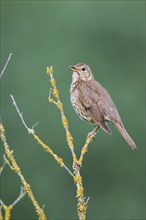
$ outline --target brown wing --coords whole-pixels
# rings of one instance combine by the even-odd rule
[[[112,134],[112,133],[108,127],[106,123],[104,113],[101,107],[100,101],[101,97],[101,95],[99,91],[98,92],[97,84],[94,84],[94,81],[88,81],[88,84],[87,82],[83,82],[80,84],[79,93],[79,100],[82,104],[92,119],[93,123],[99,126],[106,132],[110,134]]]
[[[97,81],[93,80],[92,81],[92,86],[93,90],[92,88],[93,93],[98,94],[98,105],[100,110],[104,116],[104,119],[108,121],[113,121],[111,122],[116,121],[121,122],[121,119],[117,109],[109,94],[106,90],[106,89],[103,88]],[[87,81],[86,83],[89,87],[90,82],[91,81]]]

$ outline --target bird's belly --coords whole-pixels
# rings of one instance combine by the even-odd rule
[[[71,102],[74,109],[76,113],[80,118],[82,120],[83,119],[87,121],[92,123],[92,119],[91,118],[87,112],[87,111],[81,103],[76,96],[72,96],[71,94]]]

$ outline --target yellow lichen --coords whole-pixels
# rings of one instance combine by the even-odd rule
[[[47,71],[46,69],[47,74],[53,73],[53,66],[47,67]]]
[[[74,177],[74,181],[77,185],[78,182],[78,184],[82,184],[82,177],[79,175],[75,175]]]
[[[83,154],[85,154],[87,152],[88,148],[89,147],[85,144],[82,149],[81,152]]]
[[[66,134],[67,142],[70,148],[73,148],[74,147],[73,140],[73,139],[69,131],[67,131]]]
[[[62,118],[62,123],[64,128],[68,128],[68,121],[65,115],[63,115]]]
[[[79,187],[81,188],[78,188],[76,193],[76,197],[82,197],[83,195],[83,191],[84,191],[83,187]]]
[[[86,204],[84,199],[82,198],[83,199],[79,200],[77,207],[79,219],[82,220],[86,220],[86,216],[87,204]]]
[[[59,91],[56,89],[54,89],[53,92],[54,95],[58,100],[59,96]]]
[[[65,166],[64,165],[63,159],[59,157],[55,154],[53,154],[54,159],[56,160],[61,167]]]
[[[58,105],[58,104],[54,99],[49,96],[48,99],[49,102],[55,104],[57,107]]]
[[[50,81],[54,89],[55,86],[56,87],[56,82],[54,78],[51,78]],[[56,89],[57,88],[55,88],[55,89]]]
[[[91,135],[87,137],[86,142],[82,148],[81,153],[81,155],[78,161],[78,163],[81,167],[82,166],[83,158],[84,158],[84,154],[87,153],[88,149],[88,145],[90,144],[94,137],[94,134],[91,134]]]
[[[4,207],[3,207],[5,211],[5,220],[10,220],[12,207],[11,205],[9,206],[4,205]]]
[[[63,105],[59,99],[58,102],[58,107],[60,110],[60,112],[64,112]]]
[[[61,158],[53,152],[53,150],[48,146],[35,134],[33,135],[34,137],[37,141],[42,147],[44,150],[51,154],[61,167],[65,166],[64,165],[64,162],[62,158]]]
[[[80,212],[85,212],[86,210],[86,204],[84,203],[82,203],[78,209]]]

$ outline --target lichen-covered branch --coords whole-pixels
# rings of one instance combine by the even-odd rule
[[[24,187],[24,191],[26,192],[28,196],[31,200],[35,208],[37,214],[39,218],[39,220],[45,220],[47,219],[43,211],[40,207],[32,192],[31,187],[27,182],[24,177],[21,170],[16,161],[14,157],[14,155],[13,151],[11,151],[6,139],[5,130],[3,125],[0,121],[0,136],[4,146],[5,154],[7,157],[6,163],[7,161],[11,169],[17,173],[20,178],[22,183]],[[10,213],[11,209],[11,206],[8,206],[8,207],[5,219],[8,220],[9,218]]]
[[[58,91],[56,84],[56,81],[53,75],[53,67],[51,66],[49,67],[47,67],[47,73],[50,77],[50,82],[52,86],[52,88],[50,88],[50,91],[48,99],[49,102],[55,104],[59,109],[61,114],[62,124],[64,128],[66,133],[66,137],[68,145],[71,151],[74,163],[74,165],[77,161],[77,158],[75,153],[74,150],[73,138],[69,130],[68,121],[66,116],[65,116],[63,104],[60,99],[59,93],[59,89]],[[52,92],[54,96],[55,100],[51,97]]]
[[[96,126],[92,131],[88,133],[85,144],[83,146],[81,150],[81,154],[79,159],[78,162],[79,165],[82,166],[83,161],[85,153],[86,154],[87,153],[89,144],[94,140],[96,133],[97,129],[98,131],[98,126]]]
[[[63,160],[63,159],[53,152],[53,150],[42,141],[37,135],[33,134],[34,139],[36,139],[38,143],[42,146],[43,149],[49,153],[50,153],[60,166],[65,168],[70,175],[73,176],[72,172],[71,171],[65,164]]]
[[[11,205],[7,206],[4,204],[2,205],[1,205],[4,210],[4,215],[5,215],[3,219],[2,212],[1,212],[0,216],[0,220],[6,219],[4,220],[10,220],[11,216],[12,205],[11,207]],[[2,202],[0,199],[0,204]]]
[[[87,139],[89,141],[85,144],[87,145],[82,149],[81,157],[79,158],[82,158],[78,160],[74,149],[73,138],[69,130],[69,127],[67,118],[65,115],[64,111],[63,104],[60,99],[59,92],[56,85],[56,81],[53,74],[53,67],[52,66],[48,67],[47,68],[47,73],[50,77],[50,82],[52,87],[50,90],[49,96],[48,98],[49,102],[50,102],[56,105],[59,109],[61,114],[62,124],[65,130],[66,134],[66,138],[67,142],[72,154],[73,160],[73,174],[74,174],[73,178],[77,188],[76,192],[76,196],[78,199],[77,208],[79,220],[86,220],[86,215],[87,205],[89,198],[86,198],[84,195],[84,191],[82,177],[80,173],[80,169],[85,151],[86,151],[85,148],[87,149],[88,145],[91,141],[91,137]],[[51,97],[52,93],[54,97],[54,98]]]

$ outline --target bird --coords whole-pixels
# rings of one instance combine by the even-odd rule
[[[107,91],[99,82],[95,80],[89,65],[81,63],[77,64],[72,66],[69,66],[69,69],[73,72],[72,76],[72,80],[70,88],[70,97],[71,103],[75,111],[80,118],[94,125],[94,127],[93,132],[94,130],[95,134],[99,127],[100,128],[110,135],[112,135],[112,132],[108,126],[107,122],[111,122],[116,128],[126,141],[131,148],[131,149],[135,149],[136,145],[126,130],[123,124],[120,116],[115,104],[114,103],[110,95]]]

